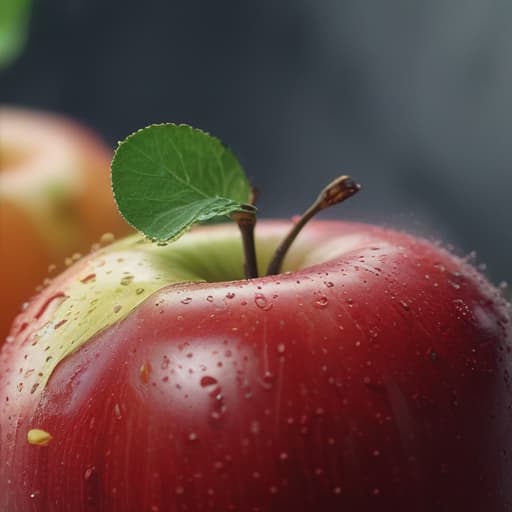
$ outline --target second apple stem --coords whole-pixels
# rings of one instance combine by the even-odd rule
[[[267,269],[266,275],[274,275],[280,273],[284,259],[291,245],[304,226],[308,223],[311,218],[319,212],[329,207],[342,202],[356,193],[360,190],[360,185],[355,182],[351,177],[345,175],[339,177],[334,180],[323,189],[315,201],[306,211],[294,225],[288,234],[276,250],[272,259]]]

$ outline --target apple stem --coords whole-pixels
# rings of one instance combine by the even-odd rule
[[[231,215],[234,221],[237,223],[241,233],[245,260],[244,263],[244,270],[246,279],[249,279],[258,277],[258,273],[257,260],[255,246],[254,232],[256,221],[255,211],[245,210],[243,211],[236,212]]]
[[[335,179],[323,189],[315,201],[306,211],[294,225],[288,234],[275,251],[274,255],[267,269],[266,275],[274,275],[280,273],[283,262],[289,248],[301,230],[309,221],[314,216],[319,212],[334,205],[342,202],[350,197],[359,191],[361,187],[349,176],[344,175]]]

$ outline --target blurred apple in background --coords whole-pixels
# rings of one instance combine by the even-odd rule
[[[109,181],[109,171],[112,152],[97,136],[73,121],[54,114],[0,105],[0,280],[2,287],[2,306],[0,310],[0,345],[4,341],[13,319],[23,304],[48,275],[49,268],[62,266],[66,257],[85,252],[107,231],[117,234],[126,233],[129,229],[118,213],[113,201]]]

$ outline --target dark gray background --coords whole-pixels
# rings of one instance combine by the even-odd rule
[[[214,1],[40,0],[35,2],[27,47],[18,61],[2,74],[1,96],[4,102],[48,109],[71,115],[99,132],[112,144],[143,125],[165,121],[185,122],[208,130],[228,143],[238,154],[254,183],[263,188],[259,205],[263,216],[289,216],[302,210],[324,184],[342,171],[349,171],[364,185],[364,192],[329,215],[402,227],[454,246],[461,255],[477,250],[477,263],[487,263],[487,273],[494,281],[511,280],[512,218],[512,3],[506,0],[347,1]]]

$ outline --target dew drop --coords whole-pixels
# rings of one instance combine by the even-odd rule
[[[211,376],[203,376],[200,381],[201,388],[202,387],[208,387],[217,384],[218,380]]]
[[[66,323],[67,321],[67,319],[63,319],[61,320],[54,325],[54,329],[56,330]]]
[[[115,237],[112,233],[108,232],[105,232],[100,238],[99,242],[102,244],[108,244],[112,243],[115,239]]]
[[[118,304],[115,304],[113,308],[113,312],[116,314],[120,312],[122,308],[122,305]]]
[[[198,435],[194,432],[190,432],[187,437],[190,442],[194,442],[197,441],[198,437]]]
[[[147,384],[149,380],[149,377],[151,369],[149,362],[145,362],[140,366],[139,371],[139,377],[141,381],[143,384]]]
[[[250,425],[250,432],[255,435],[259,434],[261,427],[260,428],[260,423],[257,421],[252,421]]]
[[[260,385],[263,389],[268,390],[272,389],[275,380],[275,376],[269,371],[266,371],[262,378],[258,380],[258,381]]]
[[[27,440],[29,444],[40,446],[46,446],[52,441],[53,437],[50,433],[41,429],[30,429],[27,434]]]
[[[80,281],[82,284],[86,284],[95,281],[96,277],[96,274],[94,273],[90,273],[81,279]]]
[[[93,473],[95,469],[94,467],[89,467],[91,468],[87,468],[84,473],[84,480],[89,480]]]
[[[260,293],[256,293],[255,296],[254,301],[257,307],[265,311],[267,311],[271,309],[273,305],[273,304],[268,301],[264,294]]]
[[[322,309],[327,307],[329,302],[327,297],[323,296],[319,296],[314,302],[314,306],[317,308]]]
[[[401,305],[404,310],[408,311],[410,310],[410,306],[409,305],[406,301],[402,300],[399,300],[400,305]]]
[[[229,292],[226,294],[226,298],[229,299],[233,299],[235,297],[235,293],[231,292]]]
[[[53,306],[57,307],[68,297],[62,292],[57,292],[47,299],[42,305],[38,311],[35,315],[35,318],[38,319],[46,312],[48,308],[54,301],[59,301]],[[24,303],[22,306],[22,310],[28,309],[28,303]]]

